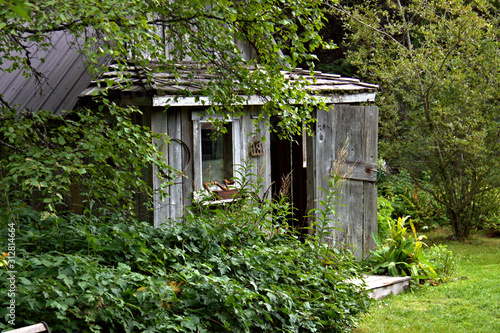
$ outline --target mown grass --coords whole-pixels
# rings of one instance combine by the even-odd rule
[[[393,332],[424,332],[428,333],[449,332],[486,332],[491,333],[500,331],[500,239],[487,238],[480,235],[474,235],[470,241],[462,243],[447,240],[447,236],[451,234],[447,229],[441,229],[428,234],[428,244],[436,243],[446,244],[455,254],[458,259],[458,265],[456,273],[458,280],[436,286],[427,286],[411,290],[407,293],[389,297],[372,303],[369,314],[364,316],[360,326],[353,332],[360,333]]]

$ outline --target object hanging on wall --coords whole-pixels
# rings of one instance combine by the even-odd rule
[[[254,157],[256,156],[260,156],[264,155],[264,147],[262,141],[256,136],[255,136],[253,141],[250,144],[250,156]]]

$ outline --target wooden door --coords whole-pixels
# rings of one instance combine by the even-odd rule
[[[312,144],[313,150],[309,155],[314,161],[314,178],[316,205],[318,201],[324,199],[325,195],[319,188],[326,190],[329,188],[329,180],[333,165],[337,160],[341,149],[345,146],[347,150],[344,174],[346,179],[342,187],[341,204],[336,206],[336,212],[330,216],[336,221],[330,225],[334,227],[339,227],[343,231],[334,231],[326,240],[338,246],[347,246],[352,249],[357,258],[361,259],[366,258],[375,246],[371,232],[377,232],[377,192],[375,187],[377,162],[378,108],[374,106],[333,105],[328,111],[318,110],[315,137]]]

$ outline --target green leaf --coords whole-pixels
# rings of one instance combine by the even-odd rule
[[[13,5],[9,4],[9,5],[13,11],[21,17],[27,20],[31,20],[31,18],[27,11],[25,7],[23,7],[19,4],[15,4]],[[15,1],[14,3],[16,3]],[[21,3],[20,1],[19,3]]]

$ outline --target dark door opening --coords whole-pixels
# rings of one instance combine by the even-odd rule
[[[308,209],[307,204],[307,170],[303,164],[303,143],[302,136],[294,136],[292,140],[283,139],[279,137],[280,129],[278,125],[279,119],[274,117],[271,121],[275,130],[271,135],[271,174],[273,185],[273,195],[282,194],[289,198],[291,206],[293,207],[293,212],[288,221],[289,225],[298,231],[302,235],[308,232],[303,228],[308,226],[306,217]]]

